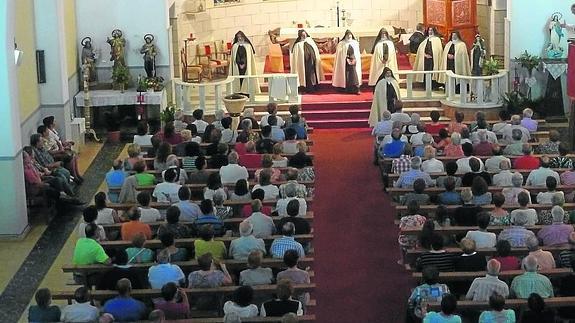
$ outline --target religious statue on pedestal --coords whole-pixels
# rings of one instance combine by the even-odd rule
[[[153,42],[155,37],[151,34],[146,34],[144,37],[145,44],[141,47],[140,52],[143,56],[144,62],[144,67],[148,78],[156,77],[156,67],[155,60],[157,53],[157,48]]]
[[[300,29],[298,32],[298,37],[295,41],[291,49],[290,62],[291,73],[298,74],[299,84],[300,87],[305,87],[306,92],[312,92],[316,90],[320,81],[324,79],[320,55],[317,45],[304,29]]]
[[[413,69],[415,71],[426,71],[441,70],[441,60],[443,53],[443,49],[442,42],[435,27],[429,27],[427,30],[427,38],[419,45]],[[434,73],[432,76],[432,80],[434,87],[437,87],[437,81],[439,77],[439,73]],[[425,78],[423,73],[416,76],[416,82],[424,82]]]
[[[81,54],[81,63],[83,68],[83,72],[86,73],[88,83],[95,83],[97,80],[97,75],[95,65],[96,60],[94,51],[92,45],[92,41],[90,37],[86,37],[82,39],[81,44],[83,46]]]
[[[564,53],[564,49],[560,45],[561,40],[564,35],[562,28],[562,24],[559,21],[563,14],[557,12],[553,14],[550,21],[548,25],[549,37],[549,44],[546,49],[546,53],[548,58],[562,58]]]
[[[471,76],[481,76],[482,72],[483,60],[485,59],[486,53],[485,45],[485,41],[480,34],[476,34],[472,49],[471,50]]]
[[[441,69],[453,71],[457,75],[470,76],[470,62],[467,47],[465,43],[461,38],[459,31],[453,31],[451,34],[450,40],[445,46],[443,52]],[[440,83],[446,84],[446,77],[444,73],[441,73],[438,79],[439,84]]]
[[[235,35],[232,43],[230,64],[229,75],[257,75],[255,60],[255,49],[250,41],[242,31],[238,31]],[[248,81],[245,79],[239,79],[239,89],[234,89],[234,92],[238,92],[247,93],[247,85]],[[255,79],[255,85],[256,93],[259,92],[259,82]]]
[[[389,67],[385,67],[376,84],[373,97],[369,119],[369,126],[374,127],[381,120],[383,111],[395,112],[395,105],[397,101],[401,101],[399,84],[394,76],[393,72]]]
[[[362,80],[361,55],[359,47],[359,43],[355,38],[351,31],[347,30],[337,46],[335,57],[335,61],[333,74],[332,85],[337,88],[343,89],[348,93],[358,94]]]
[[[374,86],[381,75],[385,67],[389,67],[394,73],[397,73],[398,69],[395,46],[390,38],[389,34],[385,28],[382,28],[376,38],[371,52],[372,54],[368,86]]]
[[[107,38],[107,43],[111,45],[111,50],[110,54],[111,56],[110,60],[114,62],[113,66],[115,70],[118,66],[125,66],[125,57],[124,59],[126,42],[123,36],[122,31],[115,29],[112,33],[112,38]]]

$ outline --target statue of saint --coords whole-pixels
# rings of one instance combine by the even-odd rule
[[[91,43],[92,41],[90,37],[86,37],[82,39],[81,44],[83,47],[81,54],[81,63],[88,77],[88,83],[95,83],[97,80],[97,75],[95,65],[96,60],[94,51]]]
[[[561,13],[554,13],[552,16],[548,26],[549,36],[550,34],[549,44],[546,50],[548,58],[559,58],[563,57],[564,49],[560,45],[561,40],[564,35],[562,28],[562,24],[559,22]]]
[[[144,36],[145,44],[140,48],[140,53],[144,55],[143,57],[144,61],[144,67],[148,78],[156,77],[156,69],[155,58],[157,54],[157,49],[154,43],[153,44],[154,36],[151,34],[147,34]]]
[[[114,62],[114,70],[119,66],[125,66],[125,58],[124,58],[126,42],[121,31],[116,28],[112,33],[112,38],[107,38],[107,43],[111,45],[111,50],[110,54],[111,56],[110,60]]]
[[[483,61],[486,55],[485,41],[480,34],[476,34],[474,42],[471,51],[471,72],[472,76],[482,76],[482,67]]]

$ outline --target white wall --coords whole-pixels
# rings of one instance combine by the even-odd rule
[[[568,24],[575,24],[575,17],[571,12],[570,8],[574,0],[529,0],[528,3],[524,0],[507,0],[507,14],[510,21],[510,33],[509,37],[510,43],[509,59],[520,56],[526,49],[529,53],[545,57],[544,50],[548,43],[549,37],[547,26],[553,13],[558,11],[564,15],[561,21],[566,20]],[[567,37],[562,38],[562,45],[565,50],[565,58],[567,55]]]
[[[169,66],[169,45],[168,30],[169,26],[167,4],[174,1],[166,0],[76,0],[77,28],[77,38],[78,48],[81,53],[82,47],[80,43],[83,38],[88,36],[92,38],[93,44],[98,56],[97,67],[111,67],[110,56],[110,47],[106,40],[114,29],[121,29],[126,40],[126,64],[131,67],[138,66],[143,66],[143,59],[139,51],[144,42],[143,38],[145,34],[153,34],[159,51],[156,60],[157,66]]]
[[[197,37],[199,42],[223,39],[230,42],[237,30],[243,30],[256,48],[256,55],[265,56],[268,50],[269,38],[267,34],[268,30],[280,27],[293,27],[293,21],[305,24],[306,20],[312,25],[335,26],[335,0],[295,0],[262,2],[261,0],[242,0],[242,4],[207,9],[205,12],[192,15],[182,14],[183,7],[189,0],[177,0],[179,16],[179,34],[182,39],[191,32]],[[400,0],[396,1],[386,0],[348,0],[340,2],[340,7],[347,10],[351,15],[352,23],[350,27],[351,31],[355,27],[376,27],[386,25],[415,29],[416,24],[423,21],[423,0]]]

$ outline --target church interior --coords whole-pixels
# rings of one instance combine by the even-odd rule
[[[575,87],[575,2],[567,0],[328,0],[4,0],[0,2],[0,121],[0,178],[4,188],[0,192],[0,322],[575,322]]]

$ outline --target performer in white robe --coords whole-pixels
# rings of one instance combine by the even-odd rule
[[[413,70],[416,71],[421,71],[440,70],[441,66],[441,60],[443,52],[443,48],[441,40],[438,35],[437,31],[435,27],[429,27],[427,31],[427,38],[419,45]],[[416,82],[424,82],[425,78],[423,73],[416,76]],[[431,75],[435,85],[439,77],[438,73]]]
[[[313,39],[309,36],[305,30],[302,29],[298,31],[298,37],[292,46],[290,58],[290,65],[291,73],[298,74],[299,87],[305,87],[306,92],[312,92],[316,90],[320,81],[324,79],[319,50]]]
[[[362,80],[361,55],[359,47],[359,43],[355,38],[350,30],[347,30],[344,36],[337,46],[336,55],[333,74],[332,85],[337,88],[345,89],[346,92],[351,93],[358,93]]]
[[[398,68],[395,46],[388,33],[385,28],[382,28],[375,40],[371,53],[372,53],[368,86],[374,86],[382,73],[384,68],[388,67],[392,70],[394,74],[397,74]]]
[[[242,31],[238,31],[235,35],[233,41],[233,45],[231,51],[231,60],[230,64],[229,75],[257,75],[255,60],[255,50],[249,40]],[[241,79],[237,82],[233,82],[233,91],[235,92],[248,93],[248,82],[251,82],[251,86],[255,87],[254,93],[260,93],[259,80],[254,78],[255,79]]]
[[[458,75],[468,76],[471,75],[470,70],[470,60],[466,44],[461,39],[459,31],[453,31],[451,34],[450,41],[444,47],[440,69],[446,70],[450,70]],[[440,83],[446,84],[446,77],[443,72],[438,79],[439,84]]]
[[[389,67],[385,67],[375,86],[369,119],[369,124],[372,128],[381,120],[383,111],[389,110],[392,114],[395,110],[395,103],[401,99],[399,85],[394,76],[393,72]]]

